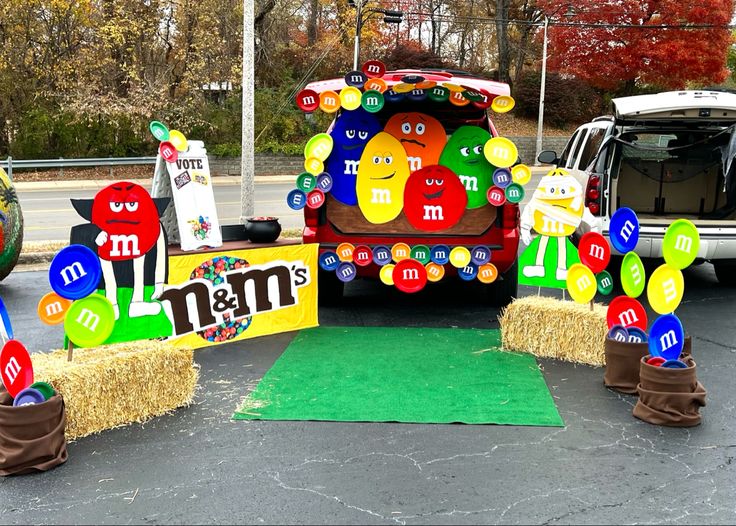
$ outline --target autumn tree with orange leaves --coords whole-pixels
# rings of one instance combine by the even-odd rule
[[[560,15],[570,3],[557,0],[539,0],[539,8],[547,13],[555,13],[549,27],[549,55],[548,68],[580,78],[594,86],[605,90],[631,93],[636,86],[648,85],[669,89],[700,86],[720,83],[728,77],[727,54],[733,39],[729,27],[734,11],[734,0],[700,0],[696,2],[683,2],[679,0],[579,0],[573,4],[575,16],[569,19]]]

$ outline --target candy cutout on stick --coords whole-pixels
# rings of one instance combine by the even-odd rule
[[[428,262],[425,266],[428,281],[433,282],[437,282],[441,280],[445,275],[445,271],[444,266],[437,264],[433,262]]]
[[[392,279],[395,286],[404,293],[414,293],[423,289],[427,281],[427,276],[425,267],[418,261],[411,259],[405,259],[398,262],[393,269],[392,274]]]
[[[2,336],[3,341],[11,340],[14,336],[12,326],[10,319],[9,314],[5,305],[1,297],[0,300],[0,336]]]
[[[296,185],[298,189],[306,193],[310,192],[312,190],[316,187],[316,178],[311,174],[306,172],[299,175],[296,180]]]
[[[324,172],[324,165],[323,161],[315,157],[307,157],[304,162],[304,167],[307,173],[314,175]]]
[[[654,320],[650,331],[648,343],[651,356],[660,356],[666,360],[674,360],[678,359],[684,347],[685,336],[683,327],[678,317],[673,314],[666,314],[660,316]]]
[[[351,86],[343,88],[340,92],[340,100],[342,108],[349,111],[355,110],[361,106],[362,98],[362,92],[358,88]]]
[[[386,70],[386,66],[382,62],[378,60],[367,60],[362,66],[361,71],[369,78],[374,78],[381,77],[385,74]]]
[[[658,267],[652,274],[649,279],[647,286],[647,299],[652,309],[659,314],[668,314],[674,312],[679,305],[682,299],[684,291],[684,279],[681,270],[673,267],[666,263]]]
[[[185,136],[181,131],[177,130],[170,130],[169,142],[175,147],[178,152],[183,152],[187,151],[188,147],[188,142]]]
[[[481,283],[488,284],[493,283],[497,279],[499,274],[497,268],[494,264],[490,263],[485,263],[487,264],[480,265],[478,269],[478,279]]]
[[[325,195],[320,189],[315,189],[307,194],[307,206],[311,209],[317,209],[323,205],[326,199]]]
[[[424,245],[417,245],[411,248],[410,257],[415,260],[418,261],[424,265],[430,261],[430,250],[428,246]]]
[[[102,273],[99,259],[97,254],[87,247],[82,245],[70,245],[59,251],[53,259],[49,268],[49,281],[52,289],[61,297],[74,300],[86,297],[97,289]]]
[[[516,183],[512,183],[506,187],[504,191],[507,201],[513,204],[517,204],[521,202],[524,198],[525,194],[523,187]]]
[[[382,94],[388,89],[387,83],[381,78],[373,78],[368,80],[364,86],[364,88],[366,91],[376,91]]]
[[[319,94],[319,108],[326,113],[335,113],[341,106],[341,98],[335,91],[331,90],[327,90]]]
[[[368,247],[364,245],[359,245],[361,246],[357,246],[353,252],[353,262],[358,266],[364,267],[370,264],[373,260],[373,255],[372,250]]]
[[[402,242],[398,242],[392,246],[391,251],[393,261],[398,263],[403,260],[411,257],[411,250],[408,244]]]
[[[0,351],[0,377],[5,388],[13,399],[20,392],[34,383],[34,375],[32,362],[28,352],[21,342],[17,340],[11,339],[6,342]]]
[[[301,210],[306,206],[307,202],[307,198],[306,194],[302,191],[298,189],[293,189],[287,196],[287,204],[291,209],[296,210]]]
[[[568,291],[575,302],[583,304],[588,303],[594,299],[597,289],[597,283],[594,275],[590,268],[580,263],[575,263],[568,269],[566,281]]]
[[[363,93],[361,99],[361,105],[363,109],[370,113],[375,113],[379,112],[384,107],[385,101],[383,95],[380,91],[376,90],[368,90]]]
[[[349,86],[357,88],[363,88],[368,77],[361,71],[350,71],[344,76],[345,83]]]
[[[156,140],[161,142],[169,140],[169,130],[162,122],[154,120],[150,122],[149,126],[149,130]]]
[[[305,160],[311,157],[316,158],[324,162],[330,155],[333,149],[334,142],[332,136],[326,133],[319,133],[312,137],[305,146],[304,153]]]
[[[391,263],[393,257],[390,249],[386,246],[378,245],[373,248],[373,259],[375,263],[381,266]]]
[[[333,186],[333,180],[330,174],[326,172],[323,172],[318,175],[316,183],[317,188],[321,190],[324,193],[330,192]]]
[[[319,264],[322,269],[326,271],[332,271],[336,270],[340,263],[340,259],[336,252],[330,251],[326,251],[319,256]]]
[[[350,243],[345,242],[338,245],[336,249],[336,252],[340,260],[344,262],[352,262],[355,249],[354,245]]]
[[[458,275],[462,280],[467,281],[471,281],[475,279],[478,274],[478,266],[471,262],[462,268],[458,270]]]
[[[453,248],[450,252],[449,260],[452,265],[456,268],[460,269],[468,265],[471,261],[471,255],[469,250],[465,247],[461,246],[458,246]]]
[[[62,323],[67,312],[72,302],[69,300],[60,296],[54,292],[49,292],[42,297],[37,306],[37,314],[42,322],[49,325],[54,325]]]
[[[368,142],[381,131],[381,125],[375,116],[362,109],[349,112],[344,112],[338,117],[330,134],[333,140],[333,147],[325,167],[333,180],[333,186],[330,192],[335,199],[344,204],[353,206],[358,204],[356,185],[358,171],[362,155]]]
[[[630,343],[647,343],[648,339],[647,333],[637,327],[631,326],[628,330],[629,337],[627,341]]]
[[[639,256],[634,252],[627,252],[623,259],[621,267],[621,283],[625,293],[632,298],[636,298],[642,294],[646,286],[645,271],[643,264]]]
[[[435,118],[425,114],[415,112],[397,113],[390,118],[383,129],[397,139],[405,149],[409,164],[410,171],[415,171],[431,165],[437,164],[447,141],[447,136],[443,125]]]
[[[381,224],[386,223],[398,217],[404,207],[404,188],[410,173],[406,152],[400,142],[391,135],[385,132],[380,132],[369,141],[361,155],[357,173],[356,186],[358,205],[365,218],[373,224]]]
[[[513,109],[515,105],[515,101],[512,96],[506,95],[501,95],[494,98],[491,105],[492,110],[497,113],[505,113]]]
[[[593,273],[597,274],[605,270],[610,260],[611,253],[609,244],[601,234],[596,232],[591,231],[586,233],[582,236],[578,245],[578,250],[581,263],[590,268]]]
[[[499,168],[508,168],[517,162],[518,158],[518,151],[516,145],[510,140],[504,137],[494,137],[487,141],[484,146],[484,154],[489,163]]]
[[[506,194],[504,190],[495,186],[493,186],[488,189],[487,196],[488,202],[492,205],[497,207],[503,205],[506,201]]]
[[[678,219],[671,224],[666,231],[662,243],[662,252],[666,263],[673,268],[681,270],[691,265],[697,256],[700,244],[700,237],[696,226],[690,221],[686,219]]]
[[[448,229],[457,224],[463,216],[467,203],[467,194],[463,185],[453,171],[441,165],[429,165],[411,174],[408,179],[404,191],[404,214],[411,225],[418,230],[430,232]]]
[[[476,126],[461,126],[450,137],[439,158],[439,164],[448,168],[456,174],[465,188],[468,198],[467,209],[473,209],[483,207],[488,203],[487,193],[492,184],[491,175],[494,169],[483,155],[483,147],[491,136],[488,131]]]
[[[112,304],[105,296],[94,294],[73,302],[64,321],[64,330],[70,341],[78,346],[93,347],[103,344],[109,337],[113,330],[115,321],[115,315]]]
[[[353,262],[343,261],[345,262],[340,263],[336,270],[336,274],[339,280],[345,283],[349,282],[355,279],[357,275],[357,271],[355,266]]]
[[[444,265],[449,262],[450,252],[451,252],[449,247],[445,245],[436,245],[430,249],[431,261],[439,265]]]
[[[512,178],[513,182],[523,186],[527,184],[531,179],[532,174],[531,170],[527,165],[523,164],[517,164],[511,168]]]
[[[611,275],[608,271],[604,270],[597,274],[596,276],[598,292],[603,295],[609,295],[613,291],[613,287],[614,283]]]
[[[609,331],[607,337],[609,339],[620,342],[627,342],[629,338],[630,332],[626,328],[621,325],[614,325]]]
[[[393,276],[393,271],[396,265],[392,264],[387,264],[383,266],[379,272],[380,279],[385,285],[392,286],[394,285]]]
[[[494,172],[492,177],[494,185],[497,187],[504,189],[512,183],[512,176],[511,171],[506,168],[497,168]]]
[[[314,90],[308,89],[303,89],[297,94],[296,99],[296,103],[300,110],[306,113],[310,113],[316,110],[320,105],[320,97]]]
[[[627,327],[634,326],[646,331],[647,327],[647,315],[645,310],[641,303],[635,299],[627,296],[618,296],[611,301],[608,307],[607,314],[607,321],[609,329],[618,324]]]
[[[178,159],[178,152],[175,146],[169,141],[162,141],[159,146],[159,153],[164,160],[168,163],[175,163]]]
[[[639,223],[637,215],[632,209],[625,207],[621,207],[615,212],[611,218],[609,226],[609,235],[611,243],[616,250],[622,254],[635,250],[639,236]]]
[[[19,407],[29,405],[34,405],[43,403],[46,400],[43,394],[39,390],[29,387],[19,392],[13,401],[13,407]]]

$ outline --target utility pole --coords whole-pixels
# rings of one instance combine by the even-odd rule
[[[542,64],[540,86],[539,106],[538,115],[538,125],[536,145],[535,165],[539,165],[538,157],[542,150],[543,124],[546,75],[547,47],[547,34],[549,19],[545,14],[544,18],[543,41]]]
[[[254,80],[254,2],[250,0],[243,0],[243,46],[242,97],[242,126],[241,149],[241,208],[240,223],[245,224],[246,218],[254,214]]]

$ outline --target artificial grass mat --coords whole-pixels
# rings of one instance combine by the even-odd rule
[[[295,338],[234,415],[233,419],[256,420],[301,420],[386,422],[496,424],[555,426],[564,426],[535,359],[532,355],[500,351],[500,332],[495,330],[362,327],[320,327],[301,331]]]

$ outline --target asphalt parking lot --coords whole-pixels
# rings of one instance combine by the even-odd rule
[[[163,523],[376,524],[645,524],[736,523],[736,406],[733,380],[736,375],[736,290],[718,287],[710,264],[686,270],[685,299],[677,311],[692,339],[699,379],[709,392],[701,426],[688,429],[658,427],[641,422],[630,415],[636,398],[607,390],[602,384],[603,370],[549,360],[538,361],[566,426],[562,429],[513,426],[253,421],[230,421],[234,409],[283,351],[295,333],[264,337],[197,351],[194,358],[202,369],[196,404],[146,423],[107,431],[70,444],[68,463],[45,474],[0,479],[0,522],[11,524],[44,523],[124,524]],[[338,307],[320,309],[321,325],[496,328],[498,311],[486,306],[481,295],[444,282],[412,296],[370,282],[350,283],[345,301]],[[62,328],[42,326],[35,314],[35,304],[48,288],[45,272],[15,272],[0,284],[0,295],[10,308],[16,335],[29,349],[44,350],[60,346]]]

